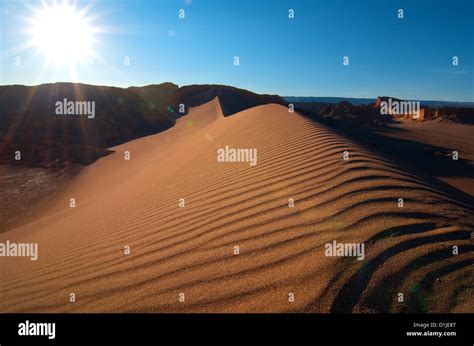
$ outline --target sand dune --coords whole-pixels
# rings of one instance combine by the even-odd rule
[[[171,129],[112,148],[115,152],[87,167],[56,197],[39,211],[35,221],[0,235],[0,241],[39,242],[39,261],[22,258],[2,258],[0,311],[120,312],[124,311],[171,312],[305,312],[474,311],[474,277],[473,208],[442,183],[415,172],[408,172],[316,123],[275,104],[255,107],[224,118],[217,98],[207,104],[194,108]],[[323,245],[334,240],[341,242],[365,242],[365,259],[325,257]],[[216,150],[227,145],[236,148],[258,148],[258,164],[216,162]],[[69,198],[75,198],[78,206],[69,209]],[[69,303],[69,293],[76,293],[76,303]],[[452,245],[459,246],[459,255],[452,255]],[[342,152],[350,152],[349,162],[342,159]],[[131,255],[124,255],[124,246],[131,246]],[[397,207],[398,198],[404,198],[404,208]],[[397,302],[398,293],[404,293],[404,303]],[[124,151],[130,151],[131,161],[124,160]],[[179,208],[179,198],[185,198],[185,208]],[[289,197],[296,201],[293,209],[288,206]],[[288,300],[289,292],[294,293],[294,302]],[[235,246],[240,247],[240,255],[234,255]],[[185,301],[179,302],[179,293],[184,293]]]

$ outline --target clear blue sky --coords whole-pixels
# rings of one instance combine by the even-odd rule
[[[31,34],[25,32],[26,18],[33,16],[31,8],[40,7],[40,2],[28,1],[1,0],[1,84],[37,84],[60,81],[75,81],[92,84],[123,86],[152,84],[171,81],[180,85],[209,83],[231,85],[262,93],[299,96],[321,96],[372,97],[387,95],[409,99],[464,101],[474,101],[474,0],[416,0],[402,1],[380,0],[374,1],[360,0],[191,0],[159,0],[77,1],[77,8],[90,7],[86,15],[92,17],[91,23],[101,31],[95,35],[94,51],[102,59],[89,59],[85,62],[76,64],[75,78],[66,66],[49,65],[46,70],[41,71],[45,58],[32,48],[21,48]],[[131,66],[123,66],[123,56],[131,56]],[[288,8],[295,9],[295,19],[288,19]],[[341,58],[346,55],[350,60],[349,66],[343,66]],[[185,9],[186,17],[183,21],[178,16],[179,9]],[[233,56],[240,56],[240,66],[233,66]],[[404,19],[397,19],[398,8],[404,9]],[[453,55],[459,56],[459,66],[452,66]],[[21,66],[15,66],[15,56],[21,56]]]

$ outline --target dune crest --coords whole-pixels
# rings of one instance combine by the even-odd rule
[[[275,104],[258,106],[224,118],[218,99],[214,98],[178,120],[172,129],[110,148],[114,152],[84,169],[65,190],[38,215],[37,220],[0,236],[0,240],[39,242],[39,259],[34,262],[20,258],[3,258],[0,311],[118,312],[123,311],[178,312],[271,312],[294,311],[318,312],[451,311],[472,311],[473,264],[472,219],[473,206],[463,202],[437,182],[399,168],[389,161],[334,133],[327,128]],[[253,168],[245,163],[223,163],[216,160],[216,151],[226,145],[237,148],[254,148],[258,150],[258,164]],[[365,244],[365,259],[325,257],[324,245],[333,241]],[[69,198],[76,198],[76,208],[69,208]],[[76,293],[76,303],[69,303],[69,293]],[[397,302],[398,293],[403,293],[404,303]],[[349,160],[343,160],[343,151],[349,152]],[[399,207],[398,198],[403,198],[405,206]],[[453,246],[458,246],[459,254],[453,255]],[[294,207],[289,207],[289,199],[294,199]],[[131,160],[123,159],[128,150]],[[130,254],[123,252],[129,246]]]

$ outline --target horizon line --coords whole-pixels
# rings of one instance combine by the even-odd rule
[[[171,81],[159,82],[150,84],[122,86],[102,84],[95,84],[80,82],[58,81],[54,82],[50,82],[38,84],[0,84],[0,87],[11,86],[37,87],[50,84],[80,84],[84,85],[114,88],[124,89],[135,88],[141,88],[158,85],[167,84],[173,84],[180,88],[188,86],[208,85],[219,86],[224,86],[231,87],[252,92],[256,94],[265,95],[275,95],[284,98],[288,98],[292,97],[297,98],[334,98],[357,99],[375,100],[379,97],[394,97],[396,96],[379,95],[370,97],[338,96],[327,96],[321,95],[317,96],[285,95],[265,92],[263,93],[257,92],[243,87],[224,84],[209,83],[201,84],[197,83],[181,85]],[[427,102],[439,102],[462,103],[470,103],[474,104],[474,100],[470,101],[452,101],[450,100],[420,99],[413,98],[409,99],[396,97],[402,100],[415,100]]]

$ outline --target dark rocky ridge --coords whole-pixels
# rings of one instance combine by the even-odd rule
[[[203,104],[210,101],[217,96],[219,99],[224,116],[228,116],[259,105],[271,103],[286,105],[288,103],[278,95],[256,94],[247,90],[235,88],[235,87],[219,85],[191,85],[179,88],[175,94],[175,102],[185,104],[186,106],[193,107]]]

